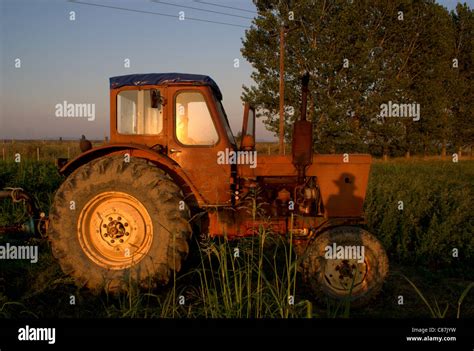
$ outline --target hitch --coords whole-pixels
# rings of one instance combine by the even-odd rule
[[[48,220],[43,212],[38,209],[32,197],[25,191],[21,188],[5,188],[0,191],[0,199],[10,198],[14,203],[22,202],[25,204],[28,215],[28,218],[25,222],[6,226],[0,226],[0,234],[15,233],[22,233],[32,235],[38,234],[42,237],[47,230]]]

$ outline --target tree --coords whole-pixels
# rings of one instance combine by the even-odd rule
[[[456,36],[448,11],[431,0],[413,2],[409,0],[389,1],[353,1],[345,0],[323,1],[300,0],[296,2],[254,0],[258,14],[243,40],[242,53],[255,69],[252,76],[257,85],[244,88],[243,100],[253,103],[259,110],[258,117],[264,118],[267,129],[278,132],[278,113],[279,45],[277,33],[281,25],[286,26],[285,86],[285,106],[294,108],[295,115],[286,114],[286,140],[291,138],[290,123],[299,116],[300,78],[305,71],[311,74],[308,113],[314,125],[314,149],[319,152],[370,152],[377,154],[421,152],[427,153],[434,150],[445,140],[453,138],[466,141],[472,133],[468,131],[458,138],[453,131],[467,121],[466,112],[458,112],[462,106],[465,110],[472,92],[467,88],[472,72],[472,23],[472,12],[465,5],[458,21],[463,33],[457,36],[463,43],[461,57],[466,66],[461,70],[464,85],[459,85],[449,69]],[[420,103],[423,117],[418,122],[399,118],[380,118],[380,105],[389,101],[400,103]],[[458,98],[455,105],[450,96],[448,86]],[[448,116],[457,114],[452,123]]]
[[[474,143],[474,88],[473,84],[474,72],[473,66],[474,60],[474,15],[473,10],[466,5],[458,4],[456,8],[451,14],[455,32],[455,42],[453,59],[457,66],[452,69],[453,74],[452,87],[450,91],[450,104],[448,107],[448,112],[451,117],[451,129],[452,145],[459,154],[462,148],[470,146],[472,152],[472,147]]]

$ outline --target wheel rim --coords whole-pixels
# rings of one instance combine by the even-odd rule
[[[151,217],[143,204],[133,196],[122,192],[111,191],[98,194],[86,204],[81,211],[78,222],[78,235],[80,244],[88,258],[97,264],[105,268],[119,270],[133,266],[146,256],[151,246],[153,238],[153,227]]]
[[[355,259],[330,259],[332,260],[327,260],[324,271],[324,277],[327,284],[331,289],[339,293],[350,291],[352,286],[352,292],[357,291],[365,282],[368,271],[368,266],[365,260],[362,263]]]

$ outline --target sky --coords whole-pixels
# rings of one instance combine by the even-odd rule
[[[132,9],[136,12],[70,2],[66,0],[0,0],[0,139],[78,139],[82,133],[90,139],[101,139],[109,135],[109,77],[134,73],[177,72],[209,75],[217,82],[224,96],[223,101],[234,135],[241,129],[243,106],[241,100],[242,86],[254,84],[250,77],[253,68],[241,55],[242,39],[256,11],[251,0],[204,0],[196,1],[162,0],[160,4],[147,0],[78,0],[81,2]],[[64,102],[73,103],[84,103],[95,104],[95,120],[91,121],[86,118],[57,118],[55,106]],[[257,126],[257,140],[276,140],[273,134],[265,130],[260,120]],[[452,10],[458,1],[452,0],[439,0],[441,4]],[[180,11],[184,11],[185,21],[179,21],[178,15]],[[70,21],[70,11],[75,11],[75,21]],[[123,67],[126,59],[130,60],[130,68]],[[190,18],[219,22],[215,23],[191,20]],[[17,59],[21,59],[21,67],[15,67],[18,63]],[[474,0],[468,0],[468,4],[473,7]],[[235,59],[239,59],[239,66],[235,67]],[[164,16],[147,12],[153,12],[169,15]],[[220,12],[234,15],[230,16],[214,12]],[[193,7],[204,11],[186,8]]]

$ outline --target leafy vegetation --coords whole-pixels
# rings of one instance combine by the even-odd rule
[[[93,296],[86,290],[78,289],[69,278],[63,274],[53,257],[48,243],[43,239],[31,238],[28,243],[40,246],[40,256],[37,264],[20,261],[2,261],[0,272],[0,318],[23,317],[43,318],[50,317],[93,317],[152,318],[156,317],[183,318],[215,317],[228,318],[302,318],[387,317],[470,317],[474,316],[474,298],[470,292],[474,273],[471,262],[474,256],[472,206],[474,179],[474,161],[462,161],[457,163],[437,161],[374,163],[370,180],[366,208],[369,229],[381,239],[391,259],[391,273],[380,296],[369,306],[361,310],[353,309],[346,303],[337,303],[331,300],[316,302],[301,281],[297,271],[297,259],[286,239],[261,230],[258,236],[231,242],[224,238],[213,240],[197,238],[185,267],[167,287],[151,291],[139,291],[131,285],[127,294]],[[21,163],[0,163],[0,187],[19,186],[31,192],[42,209],[47,209],[61,180],[52,163],[26,161]],[[23,221],[25,213],[22,205],[4,201],[0,203],[0,225]],[[11,235],[0,237],[0,242],[24,243],[23,239]],[[397,298],[400,294],[406,298],[403,306],[397,305]],[[459,249],[459,257],[453,258],[452,247]],[[398,209],[399,201],[403,201],[403,210]],[[295,304],[288,303],[291,295]],[[76,304],[70,304],[72,295]]]
[[[469,266],[474,258],[474,218],[471,213],[474,206],[474,162],[460,162],[460,163],[432,161],[417,162],[377,163],[373,165],[365,206],[369,230],[377,234],[392,259],[407,264],[419,264],[428,265],[432,268]],[[458,257],[453,257],[453,249],[458,249]]]

